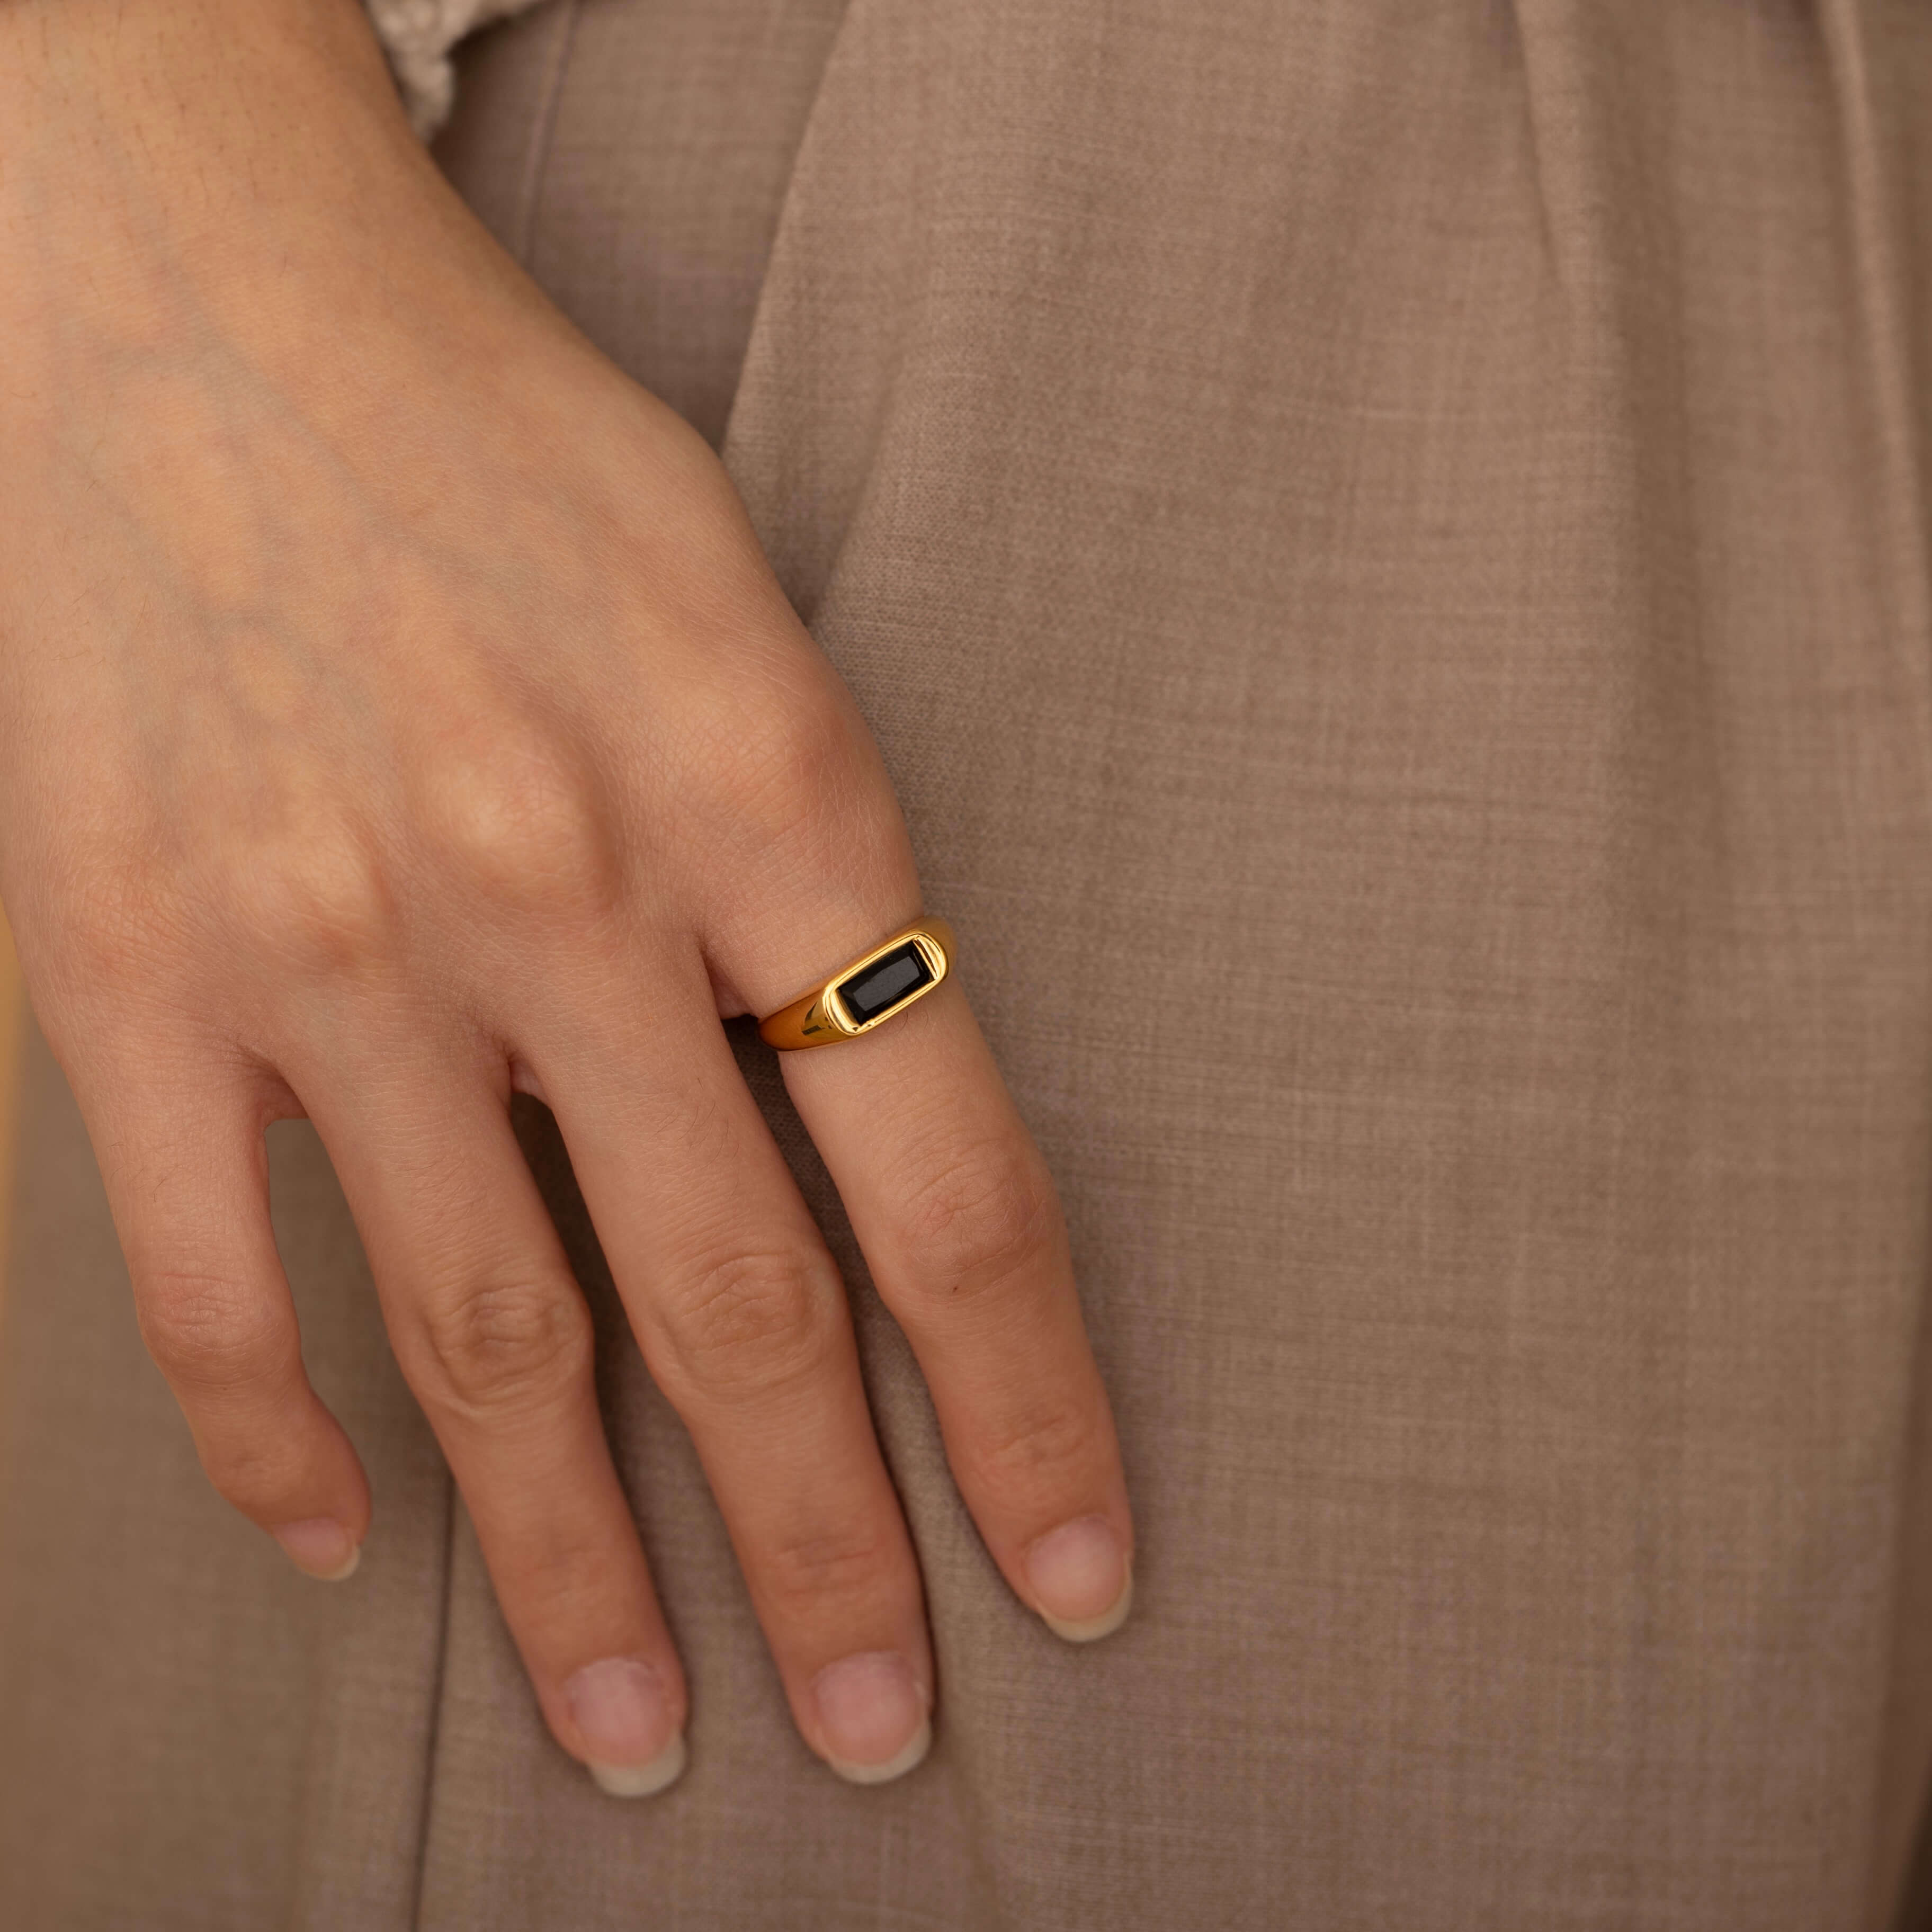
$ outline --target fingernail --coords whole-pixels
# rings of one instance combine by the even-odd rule
[[[1089,1516],[1069,1522],[1039,1538],[1028,1552],[1024,1568],[1036,1608],[1050,1630],[1067,1641],[1090,1642],[1112,1633],[1126,1620],[1132,1598],[1131,1569],[1124,1545],[1112,1525],[1101,1516]]]
[[[278,1526],[272,1532],[297,1568],[318,1580],[332,1582],[345,1580],[356,1570],[362,1551],[346,1529],[333,1519],[318,1516]]]
[[[676,1780],[686,1766],[686,1748],[682,1733],[674,1729],[671,1705],[659,1672],[651,1666],[636,1658],[613,1658],[582,1667],[563,1686],[566,1702],[586,1750],[588,1769],[601,1789],[615,1797],[641,1797],[659,1792]]]
[[[932,1738],[926,1696],[906,1659],[897,1653],[882,1652],[854,1654],[824,1668],[814,1681],[814,1689],[824,1747],[832,1768],[850,1782],[868,1784],[890,1781],[912,1770],[926,1756]]]

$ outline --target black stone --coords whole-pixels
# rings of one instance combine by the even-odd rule
[[[916,943],[909,940],[871,963],[862,972],[838,983],[836,992],[854,1021],[862,1024],[892,1010],[922,988],[932,983],[934,977]]]

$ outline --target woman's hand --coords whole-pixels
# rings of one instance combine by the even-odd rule
[[[410,137],[353,0],[0,0],[0,882],[39,1014],[86,1111],[133,1275],[142,1325],[218,1489],[316,1574],[343,1574],[365,1535],[370,1497],[354,1449],[308,1385],[267,1211],[263,1129],[306,1114],[325,1139],[367,1245],[396,1354],[446,1449],[550,1728],[613,1790],[655,1790],[680,1765],[686,1694],[592,1398],[589,1317],[506,1120],[514,1088],[554,1109],[644,1355],[698,1445],[803,1736],[848,1776],[890,1776],[923,1750],[932,1677],[916,1564],[868,1419],[842,1286],[728,1051],[719,1016],[770,1010],[918,913],[922,897],[901,817],[866,727],[772,580],[725,475],[698,436],[586,345],[476,226]],[[1131,1531],[1112,1425],[1082,1324],[1055,1195],[954,981],[872,1036],[785,1060],[788,1085],[928,1382],[961,1491],[1013,1590],[1067,1636],[1100,1634],[1125,1606]]]

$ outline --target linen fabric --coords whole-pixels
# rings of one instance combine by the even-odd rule
[[[1088,1314],[1119,1418],[1142,1538],[1133,1618],[1090,1650],[1058,1644],[994,1574],[949,1482],[925,1393],[749,1024],[740,1058],[849,1274],[874,1406],[927,1576],[940,1681],[933,1756],[899,1784],[849,1789],[795,1739],[691,1448],[635,1357],[548,1117],[519,1124],[598,1316],[607,1419],[694,1685],[690,1771],[661,1799],[608,1800],[545,1737],[433,1443],[391,1364],[353,1231],[310,1130],[271,1134],[277,1218],[316,1381],[369,1461],[378,1511],[360,1574],[338,1589],[308,1583],[202,1486],[185,1430],[140,1349],[92,1162],[56,1068],[34,1051],[0,1383],[0,1922],[25,1928],[903,1928],[1310,1932],[1843,1932],[1930,1923],[1912,1872],[1932,1749],[1932,1238],[1931,14],[1890,0],[559,0],[473,42],[442,160],[487,220],[596,342],[720,443],[785,587],[878,734],[968,990],[1065,1197]]]

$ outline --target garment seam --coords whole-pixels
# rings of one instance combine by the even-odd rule
[[[412,1932],[421,1932],[432,1821],[436,1777],[448,1659],[455,1552],[457,1508],[454,1478],[446,1468],[441,1478],[445,1522],[436,1627],[437,1640],[431,1676],[419,1802],[418,1824],[409,1922]]]
[[[580,0],[559,0],[560,15],[554,35],[549,70],[532,129],[530,143],[518,190],[514,254],[520,265],[528,269],[535,237],[537,210],[554,141],[562,83],[569,64],[580,11]]]

